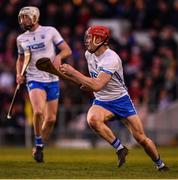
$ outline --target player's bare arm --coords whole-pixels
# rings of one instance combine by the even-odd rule
[[[64,64],[60,66],[60,70],[65,74],[69,76],[70,76],[70,78],[77,80],[83,85],[83,89],[85,87],[86,89],[96,92],[101,90],[108,82],[111,79],[111,75],[108,74],[104,72],[100,72],[97,78],[91,78],[84,75],[78,71],[73,68],[73,67],[68,64]]]
[[[19,54],[17,59],[16,66],[16,80],[17,84],[21,84],[24,82],[24,78],[25,77],[21,76],[21,72],[24,60],[24,55],[23,54]]]
[[[62,51],[58,54],[57,54],[55,59],[53,63],[53,64],[57,70],[58,69],[59,69],[60,64],[61,66],[61,61],[66,58],[70,56],[72,53],[71,49],[70,48],[66,42],[64,40],[64,42],[58,45],[58,48]]]

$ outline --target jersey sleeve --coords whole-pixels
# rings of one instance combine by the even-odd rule
[[[85,58],[87,62],[88,68],[88,72],[90,68],[89,67],[89,52],[87,51],[85,51]]]
[[[87,51],[85,51],[85,57],[88,63],[89,56],[91,54]]]
[[[120,59],[119,59],[115,57],[106,57],[104,58],[103,58],[101,63],[100,63],[98,68],[99,70],[111,75],[113,75],[115,71],[117,71],[119,69],[120,63]]]
[[[61,35],[55,28],[51,27],[51,29],[53,36],[53,41],[56,46],[57,46],[63,42],[64,41]]]
[[[22,49],[21,43],[18,37],[16,41],[17,44],[18,54],[23,54],[24,52],[23,47]]]

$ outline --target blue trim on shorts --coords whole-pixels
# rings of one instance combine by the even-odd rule
[[[110,101],[104,101],[96,100],[96,98],[93,102],[93,105],[97,105],[101,106],[106,109],[113,113],[116,117],[121,118],[126,118],[132,115],[133,115],[137,114],[136,110],[129,96],[130,95],[126,95],[118,99]]]
[[[47,101],[51,101],[59,98],[60,94],[60,88],[59,81],[49,82],[42,82],[34,81],[30,81],[26,84],[28,91],[29,91],[36,88],[41,89],[45,91],[47,96]]]

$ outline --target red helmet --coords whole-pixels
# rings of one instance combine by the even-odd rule
[[[92,26],[91,28],[90,26],[86,32],[85,38],[86,38],[88,37],[86,36],[90,36],[94,45],[98,46],[102,44],[102,45],[104,44],[108,44],[108,41],[110,37],[110,32],[108,28],[104,26]],[[99,43],[98,41],[97,43],[97,39],[100,39]],[[86,43],[86,39],[85,40]]]

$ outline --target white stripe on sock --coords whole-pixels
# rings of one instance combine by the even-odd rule
[[[117,151],[124,148],[122,144],[120,144],[117,149]]]

